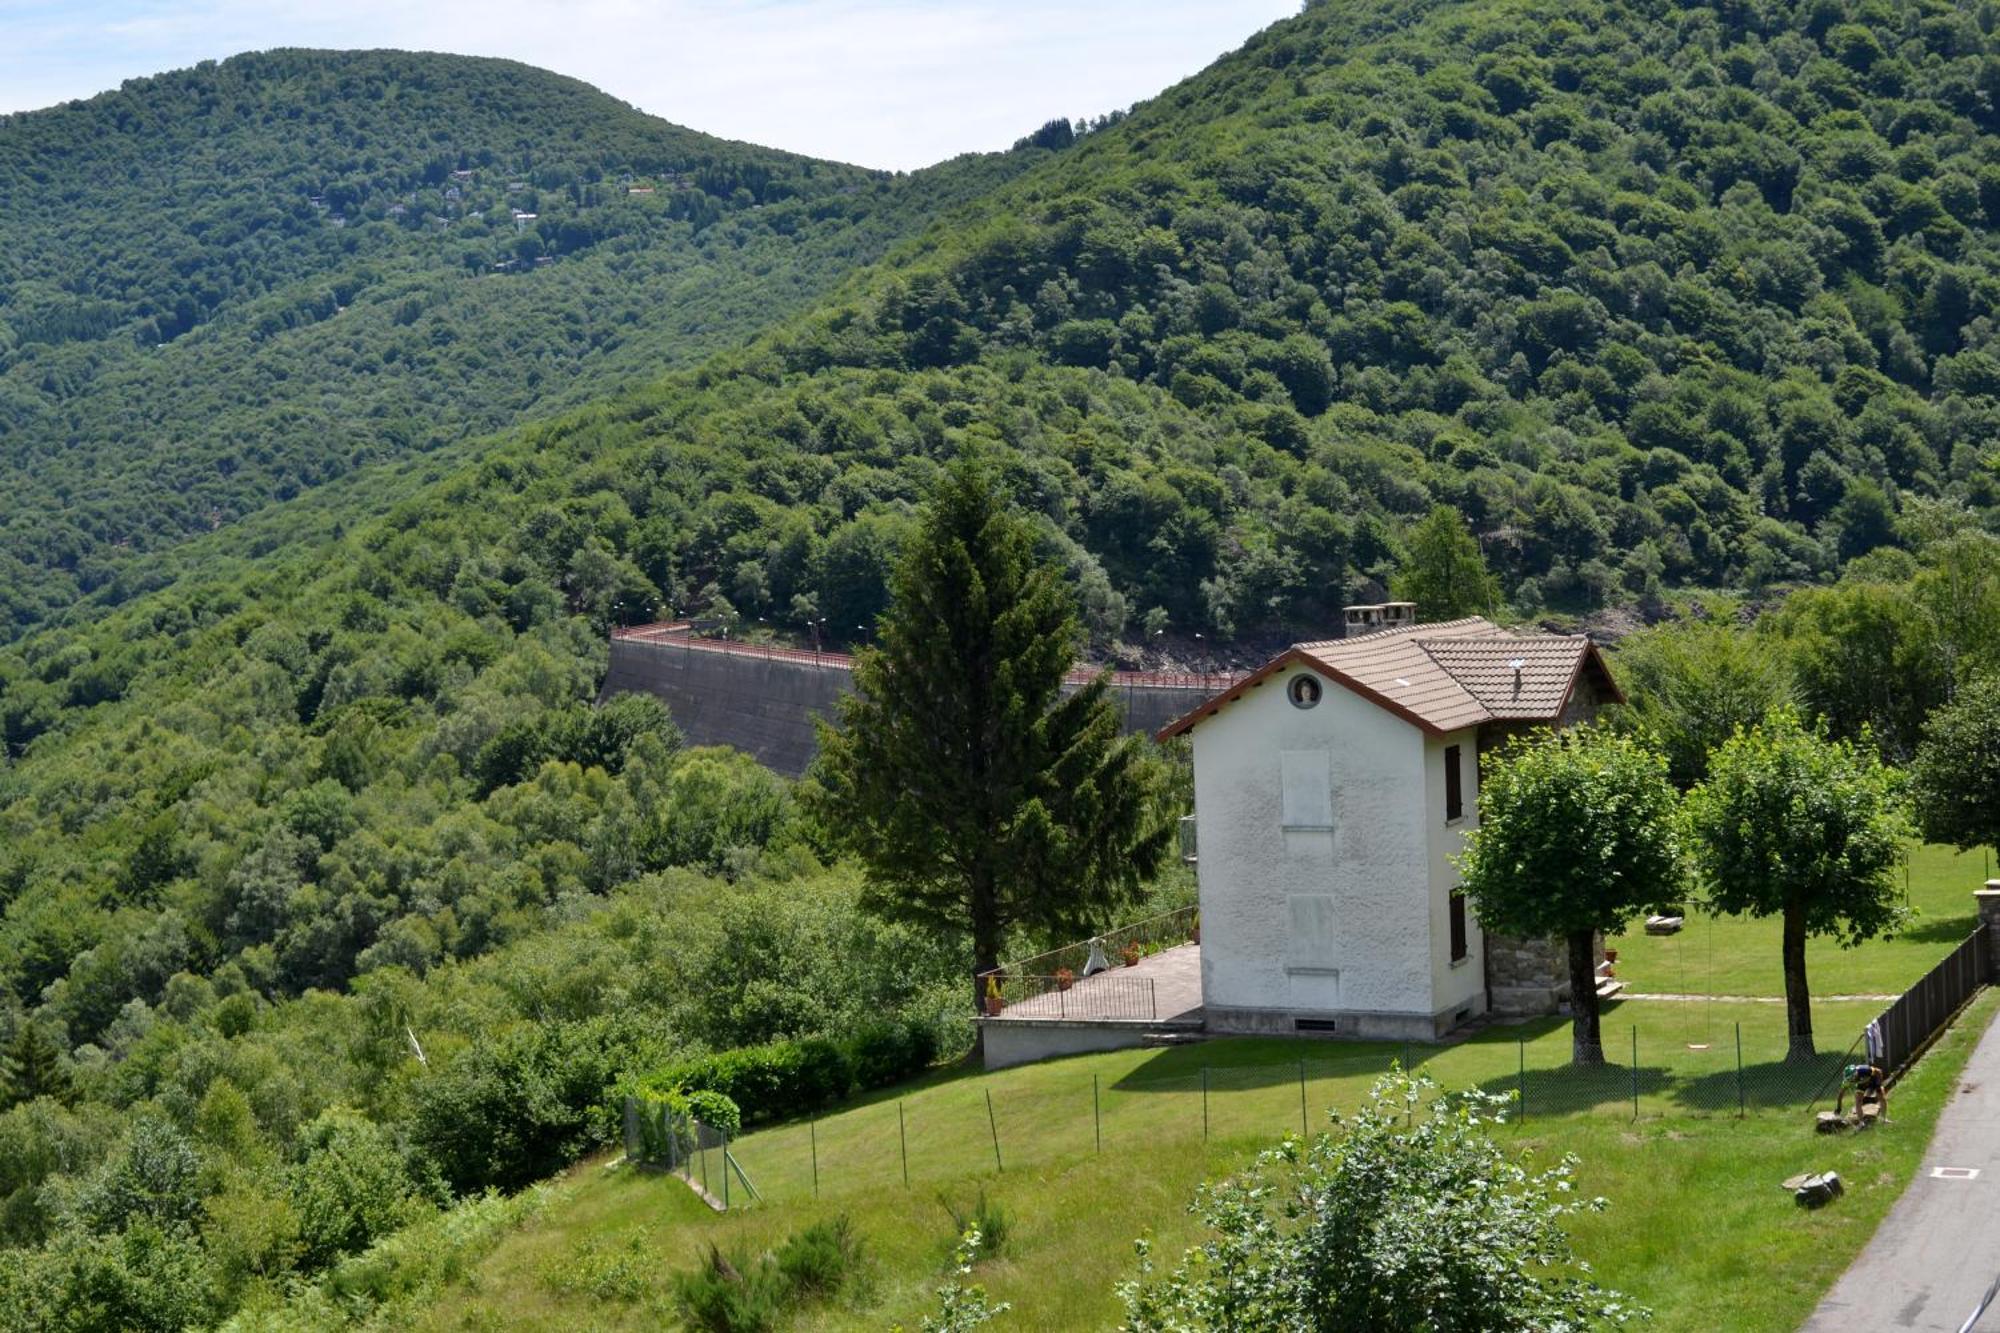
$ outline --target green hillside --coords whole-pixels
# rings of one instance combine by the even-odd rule
[[[437,1199],[448,1125],[487,1126],[515,1150],[485,1180],[512,1187],[604,1139],[585,1107],[615,1071],[680,1052],[848,1028],[871,1014],[935,1015],[960,959],[852,918],[853,879],[783,785],[736,757],[679,750],[668,721],[633,701],[590,713],[609,627],[674,610],[732,614],[751,632],[798,633],[814,617],[846,639],[882,606],[882,572],[939,461],[980,444],[1072,572],[1098,652],[1133,657],[1141,641],[1324,632],[1339,605],[1397,570],[1405,526],[1441,500],[1467,513],[1520,613],[1643,604],[1676,587],[1781,594],[1878,547],[1919,542],[1955,504],[1992,524],[1996,262],[1986,210],[2000,206],[1991,96],[2000,68],[1984,11],[1813,0],[1755,8],[1489,0],[1417,5],[1318,5],[1067,150],[965,165],[954,190],[1026,168],[900,242],[781,321],[754,343],[559,415],[368,467],[144,561],[153,589],[104,587],[76,625],[40,627],[0,657],[0,1035],[68,1078],[71,1103],[31,1100],[0,1115],[2,1281],[33,1292],[170,1270],[186,1280],[117,1289],[185,1292],[209,1316],[331,1263]],[[147,364],[250,332],[223,313],[141,356],[136,301],[121,335],[24,344],[9,306],[10,355]],[[764,220],[814,206],[801,198],[744,205],[701,235],[744,229],[744,268],[720,287],[756,303]],[[315,1211],[352,1154],[383,1166],[374,1208],[345,1230]],[[450,257],[451,283],[483,293],[589,271],[558,248],[554,263],[498,275]],[[158,1207],[133,1183],[164,1159],[184,1170]],[[332,318],[272,337],[340,338],[366,293]],[[481,375],[519,374],[516,359],[458,341]],[[60,512],[9,490],[8,520],[33,527]],[[398,347],[409,326],[385,288],[375,324]],[[283,309],[277,289],[245,294],[244,321]],[[287,436],[245,426],[278,473]],[[405,449],[354,426],[367,462]],[[1888,625],[1888,588],[1853,601]]]
[[[511,62],[408,53],[278,51],[141,80],[89,101],[0,120],[0,423],[0,636],[90,601],[113,605],[163,581],[152,564],[157,551],[377,462],[424,451],[592,397],[730,345],[812,298],[962,197],[1001,181],[1042,152],[970,158],[897,178],[714,139],[658,121],[577,82]]]

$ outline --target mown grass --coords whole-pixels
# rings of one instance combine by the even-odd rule
[[[718,1216],[674,1178],[588,1165],[536,1224],[504,1240],[465,1284],[425,1311],[422,1327],[655,1327],[672,1323],[671,1278],[701,1262],[709,1244],[756,1254],[820,1217],[849,1215],[869,1247],[868,1280],[842,1303],[801,1312],[798,1328],[913,1328],[948,1269],[952,1225],[943,1197],[966,1205],[981,1188],[1011,1216],[1009,1250],[981,1265],[980,1280],[1015,1307],[1004,1328],[1106,1328],[1117,1318],[1114,1284],[1133,1273],[1132,1239],[1149,1234],[1169,1257],[1198,1238],[1184,1207],[1199,1183],[1241,1167],[1262,1147],[1299,1128],[1299,1068],[1305,1060],[1307,1106],[1316,1129],[1327,1106],[1352,1107],[1402,1047],[1273,1040],[1213,1042],[1191,1048],[1079,1057],[990,1074],[942,1073],[820,1119],[748,1135],[736,1151],[765,1200]],[[1781,1007],[1720,1004],[1711,1019],[1729,1035],[1705,1052],[1687,1050],[1682,1005],[1615,1004],[1605,1022],[1616,1065],[1601,1078],[1565,1084],[1568,1026],[1550,1022],[1492,1031],[1448,1048],[1418,1048],[1419,1066],[1446,1086],[1513,1087],[1528,1064],[1528,1118],[1499,1132],[1536,1155],[1578,1154],[1582,1189],[1610,1198],[1611,1210],[1577,1224],[1577,1245],[1604,1281],[1655,1307],[1660,1330],[1793,1328],[1863,1244],[1912,1173],[1969,1048],[1996,1006],[1984,997],[1896,1092],[1893,1121],[1869,1135],[1829,1140],[1812,1133],[1803,1083],[1735,1115],[1735,1026],[1743,1024],[1746,1069],[1769,1073],[1784,1049]],[[1777,1182],[1803,1169],[1839,1169],[1850,1185],[1846,1198],[1817,1214],[1797,1210]],[[1874,1012],[1870,1005],[1823,1005],[1816,1016],[1827,1045]],[[1639,1033],[1639,1112],[1632,1117],[1630,1063],[1618,1050]],[[1207,1138],[1203,1137],[1202,1069],[1208,1069]]]
[[[1977,922],[1973,895],[1986,877],[1991,859],[1983,849],[1960,852],[1945,845],[1912,846],[1906,870],[1907,893],[1915,918],[1897,935],[1845,950],[1831,939],[1811,939],[1807,946],[1807,973],[1815,994],[1898,994],[1909,987],[1970,933]],[[1605,942],[1618,953],[1617,976],[1637,992],[1778,997],[1784,994],[1778,918],[1710,917],[1695,913],[1678,936],[1647,937],[1638,923]]]

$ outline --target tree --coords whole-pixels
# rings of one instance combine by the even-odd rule
[[[1422,620],[1442,621],[1491,612],[1499,599],[1499,585],[1487,568],[1477,541],[1457,509],[1440,504],[1410,530],[1406,540],[1407,556],[1391,583],[1396,598],[1416,603]]]
[[[1738,732],[1711,757],[1708,779],[1689,795],[1686,807],[1693,865],[1712,912],[1783,916],[1782,951],[1790,1034],[1788,1060],[1815,1057],[1804,946],[1809,935],[1833,935],[1847,948],[1894,929],[1903,918],[1893,874],[1910,831],[1901,806],[1899,775],[1882,764],[1864,733],[1859,743],[1830,739],[1805,727],[1792,710],[1782,710],[1763,723]]]
[[[1913,812],[1926,841],[1950,842],[1962,849],[2000,845],[2000,678],[1986,677],[1975,681],[1928,718],[1909,771]]]
[[[1487,1133],[1504,1098],[1477,1092],[1440,1098],[1433,1082],[1396,1072],[1378,1082],[1355,1118],[1332,1117],[1341,1134],[1321,1134],[1308,1146],[1292,1141],[1261,1155],[1253,1172],[1202,1190],[1191,1209],[1214,1234],[1155,1284],[1143,1240],[1140,1279],[1119,1289],[1133,1333],[1222,1327],[1241,1333],[1361,1333],[1378,1329],[1477,1329],[1493,1333],[1619,1325],[1647,1313],[1583,1277],[1563,1226],[1572,1216],[1604,1210],[1607,1201],[1573,1194],[1574,1157],[1537,1173],[1504,1154]]]
[[[1464,889],[1484,928],[1524,937],[1560,936],[1566,941],[1574,1025],[1573,1060],[1580,1065],[1602,1063],[1595,969],[1595,934],[1616,929],[1641,910],[1670,900],[1680,890],[1682,862],[1676,823],[1677,795],[1668,779],[1666,758],[1632,738],[1594,725],[1515,738],[1481,774],[1478,827],[1469,835],[1460,862]]]
[[[888,918],[971,939],[975,1007],[982,975],[995,968],[1010,929],[1083,931],[1103,925],[1103,914],[1130,901],[1164,857],[1172,831],[1162,765],[1122,729],[1105,674],[1064,698],[1061,691],[1081,638],[1076,611],[1059,565],[1036,562],[1034,529],[999,496],[992,471],[975,455],[965,455],[947,471],[898,559],[878,645],[859,652],[853,666],[854,691],[841,701],[838,727],[820,724],[824,820],[869,868],[864,906]]]
[[[71,1095],[72,1084],[68,1070],[61,1064],[61,1050],[37,1023],[23,1020],[0,1065],[0,1107],[47,1096],[66,1103]]]
[[[1655,628],[1632,636],[1619,645],[1616,661],[1628,703],[1613,716],[1618,725],[1645,733],[1666,755],[1671,780],[1682,790],[1690,788],[1704,777],[1710,752],[1729,738],[1739,726],[1752,725],[1791,700],[1792,684],[1788,663],[1769,639],[1718,624],[1689,623]]]

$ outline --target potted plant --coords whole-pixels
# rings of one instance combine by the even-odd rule
[[[1140,944],[1135,940],[1127,943],[1121,951],[1121,956],[1126,966],[1135,966],[1143,956],[1143,950]]]
[[[1053,973],[1058,991],[1066,991],[1071,988],[1075,979],[1073,971],[1066,967],[1060,967]]]
[[[1604,958],[1607,963],[1615,964],[1618,958],[1618,951],[1613,948],[1606,948],[1604,951]]]
[[[1004,1008],[1004,1000],[998,982],[998,972],[987,973],[984,997],[984,1005],[986,1016],[998,1016]]]

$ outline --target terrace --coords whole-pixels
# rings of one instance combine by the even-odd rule
[[[1197,1038],[1203,1029],[1200,949],[1196,908],[1190,907],[1104,932],[1094,939],[1003,965],[990,975],[986,1015],[979,1019],[986,1067],[998,1068],[1063,1054],[1175,1043]]]

